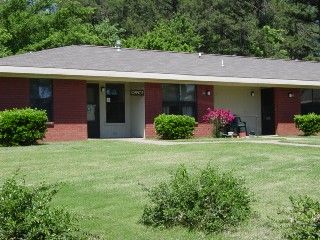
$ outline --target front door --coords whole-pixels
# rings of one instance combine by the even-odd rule
[[[106,121],[108,124],[121,123],[125,123],[125,88],[124,84],[107,84],[106,87]]]
[[[100,123],[99,104],[99,85],[97,84],[87,84],[87,120],[88,138],[100,138]]]
[[[274,135],[275,133],[275,111],[274,96],[274,92],[273,88],[269,88],[265,89],[261,89],[261,103],[262,123],[262,135]]]

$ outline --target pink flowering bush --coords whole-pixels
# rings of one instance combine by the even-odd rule
[[[230,111],[231,110],[221,109],[212,109],[208,108],[207,111],[207,112],[203,117],[203,121],[208,123],[212,123],[213,125],[213,136],[217,137],[221,137],[221,132],[222,128],[233,121],[235,117]]]

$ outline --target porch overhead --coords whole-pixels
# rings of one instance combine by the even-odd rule
[[[320,63],[312,62],[266,59],[246,57],[204,54],[201,57],[197,54],[127,49],[118,50],[114,48],[91,46],[69,46],[13,56],[0,59],[0,76],[13,77],[44,78],[56,78],[103,81],[116,78],[117,81],[134,82],[152,82],[191,83],[222,85],[227,85],[295,87],[303,87],[320,88]]]

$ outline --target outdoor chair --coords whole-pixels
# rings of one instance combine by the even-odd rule
[[[238,136],[240,133],[241,132],[245,132],[246,136],[247,134],[247,129],[246,122],[242,121],[240,117],[236,115],[235,114],[235,119],[229,124],[225,127],[224,131],[225,133],[229,132],[233,132],[237,134]]]

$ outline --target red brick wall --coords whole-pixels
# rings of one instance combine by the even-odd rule
[[[213,86],[203,85],[197,85],[197,114],[198,122],[202,122],[202,118],[203,116],[206,112],[208,108],[214,108],[214,103],[213,94],[214,88]],[[207,96],[205,92],[210,91],[210,96]]]
[[[212,135],[212,125],[210,124],[203,123],[202,118],[203,116],[206,112],[208,108],[214,108],[214,101],[213,94],[214,88],[213,86],[205,85],[197,85],[197,112],[198,124],[195,131],[195,136],[198,137],[207,137]],[[211,94],[208,97],[206,94],[207,91],[210,91]]]
[[[300,133],[296,128],[293,119],[294,115],[299,114],[301,110],[300,93],[300,89],[278,88],[274,88],[275,108],[275,122],[276,134],[281,135],[296,135]],[[289,98],[288,95],[289,91],[294,94],[294,98]]]
[[[56,122],[53,126],[49,126],[48,129],[45,140],[50,142],[53,141],[75,141],[86,140],[87,138],[87,125],[85,124],[78,124],[74,123],[70,124],[56,124]]]
[[[53,80],[53,91],[54,107],[53,111],[54,119],[54,124],[49,125],[45,140],[50,141],[58,141],[81,140],[87,139],[86,101],[86,81],[58,80]],[[15,108],[21,108],[30,106],[30,79],[14,78],[0,78],[0,110]]]
[[[156,134],[153,122],[154,122],[154,118],[158,115],[162,113],[162,84],[152,83],[145,83],[145,137],[156,137]],[[199,123],[196,128],[195,132],[195,136],[197,137],[210,136],[212,129],[210,124],[201,123],[201,119],[207,108],[213,108],[213,86],[199,85],[197,87],[197,115]],[[208,90],[211,90],[211,95],[207,97],[204,93]]]
[[[3,110],[13,108],[21,108],[29,106],[29,81],[28,79],[16,78],[0,78],[0,110]]]
[[[46,141],[62,141],[83,140],[87,139],[87,130],[86,107],[86,81],[68,80],[53,80],[53,102],[54,110],[53,108],[54,118],[53,116],[54,125],[48,128],[48,131],[46,135]]]
[[[195,137],[211,137],[212,135],[212,124],[200,123],[196,126],[196,128],[194,134]]]
[[[145,83],[145,136],[148,137],[156,137],[156,134],[155,129],[153,124],[154,120],[155,117],[162,113],[162,84],[154,83]]]

